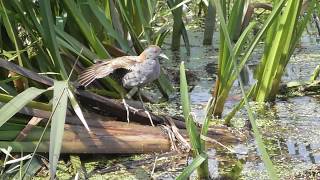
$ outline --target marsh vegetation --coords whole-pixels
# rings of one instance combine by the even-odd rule
[[[288,179],[320,177],[319,140],[319,73],[320,4],[318,0],[295,1],[291,0],[258,1],[240,0],[233,1],[219,0],[149,0],[141,1],[119,0],[68,0],[54,1],[34,0],[0,0],[0,126],[1,178],[6,179],[56,178],[71,179],[148,179]],[[150,45],[158,45],[169,59],[160,59],[161,69],[159,78],[141,89],[143,105],[133,89],[122,87],[120,71],[94,81],[87,87],[80,86],[77,80],[82,71],[93,64],[123,56],[137,56]],[[144,103],[152,114],[137,109],[144,108]],[[125,107],[122,98],[134,109]],[[150,117],[156,126],[150,126]],[[129,114],[130,123],[126,122]]]

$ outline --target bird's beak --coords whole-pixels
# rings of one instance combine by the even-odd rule
[[[159,56],[165,59],[169,60],[169,59],[164,53],[160,53],[162,54],[159,54]]]

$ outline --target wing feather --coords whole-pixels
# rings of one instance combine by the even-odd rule
[[[113,72],[117,69],[124,68],[122,69],[132,70],[132,69],[135,65],[135,64],[139,62],[138,57],[140,56],[125,56],[117,58],[107,61],[97,61],[100,62],[91,66],[85,70],[79,75],[78,82],[82,85],[86,87],[96,79],[102,78],[107,76]]]

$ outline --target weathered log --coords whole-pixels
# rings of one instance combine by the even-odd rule
[[[106,121],[106,118],[102,121],[93,119],[88,119],[88,123],[91,129],[92,133],[89,134],[87,130],[81,125],[72,125],[66,124],[63,140],[61,153],[77,153],[81,154],[88,153],[92,154],[96,153],[111,154],[146,153],[155,152],[164,152],[171,151],[171,147],[170,140],[160,127],[145,126],[133,123],[128,123],[116,121]],[[243,140],[240,136],[237,136],[229,130],[224,127],[215,127],[209,129],[208,137],[209,137],[223,144],[237,143]],[[17,142],[0,141],[0,148],[6,148],[10,145],[13,149],[13,152],[33,152],[33,151],[38,141],[28,141],[29,137],[25,141]],[[37,152],[48,152],[49,148],[49,143],[46,138],[40,145]],[[186,130],[179,130],[183,137],[187,138],[187,134]]]
[[[109,116],[117,117],[120,119],[118,120],[126,121],[126,114],[127,112],[123,104],[116,100],[111,99],[88,92],[89,91],[78,90],[76,93],[81,103],[82,104],[92,108],[94,110],[98,110],[99,113],[103,113]],[[133,112],[135,111],[129,110],[130,112],[129,116],[132,120],[133,122],[137,122],[143,124],[150,125],[150,121],[147,114],[143,111]],[[155,114],[150,113],[152,119],[155,125],[159,124],[163,124],[165,121],[162,117],[154,115]],[[185,126],[184,122],[178,120],[174,120],[175,125],[179,128],[185,129]]]
[[[207,136],[216,140],[223,143],[236,143],[240,142],[244,140],[242,136],[240,135],[236,135],[236,133],[232,132],[232,129],[226,126],[211,126],[213,127],[209,127]],[[92,113],[84,113],[85,117],[87,120],[88,126],[91,128],[101,128],[103,129],[108,128],[115,122],[123,123],[125,122],[121,122],[117,121],[117,118],[112,117],[102,116],[98,114]],[[71,125],[76,125],[83,126],[81,122],[78,118],[77,116],[71,116],[67,117],[66,122]],[[187,139],[188,138],[186,129],[178,129],[178,130],[183,137]],[[132,128],[135,128],[137,124],[133,124]],[[129,126],[131,123],[124,123]],[[199,131],[201,130],[199,127]],[[135,121],[134,119],[131,120]]]
[[[102,128],[96,128],[90,127],[93,133],[89,134],[83,126],[77,125],[65,125],[65,131],[63,139],[62,148],[61,153],[89,153],[91,154],[96,153],[115,154],[138,153],[161,152],[170,151],[170,141],[162,131],[161,129],[157,127],[145,126],[132,123],[127,123],[116,121],[101,122]],[[1,149],[10,146],[13,148],[13,152],[32,152],[36,146],[36,142],[2,142],[0,144]],[[48,152],[49,148],[49,141],[45,141],[41,143],[37,152]]]

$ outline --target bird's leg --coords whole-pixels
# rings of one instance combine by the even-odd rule
[[[123,97],[122,102],[126,110],[127,115],[127,119],[128,123],[130,122],[129,115],[130,113],[129,108],[131,111],[132,109],[134,113],[139,111],[139,109],[133,107],[126,103],[125,99]]]
[[[129,115],[130,113],[129,109],[134,110],[132,111],[136,112],[139,110],[137,109],[133,107],[132,107],[126,103],[125,98],[125,97],[123,97],[122,102],[126,110],[127,119],[128,123],[130,122]],[[137,92],[137,89],[133,90],[133,89],[129,91],[131,92],[128,92],[127,96],[126,94],[126,98],[131,99],[133,95]]]
[[[126,103],[125,98],[122,96],[123,97],[122,102],[126,110],[127,116],[127,120],[129,124],[130,121],[129,116],[130,112],[129,109],[133,111],[135,113],[141,110],[136,108],[135,108]],[[133,88],[127,93],[125,97],[128,99],[131,99],[134,94],[136,94],[139,89],[136,87]]]
[[[140,88],[138,88],[138,96],[140,101],[141,101],[143,109],[144,109],[144,111],[147,115],[149,119],[152,126],[154,126],[154,124],[150,114],[147,110],[142,99],[140,91]]]
[[[129,115],[130,111],[129,113],[129,106],[126,102],[124,98],[123,97],[122,102],[126,110],[127,115],[127,119],[128,123],[130,122]]]

